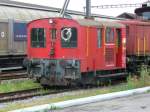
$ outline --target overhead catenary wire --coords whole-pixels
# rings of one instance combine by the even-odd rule
[[[115,8],[121,8],[134,7],[141,7],[142,5],[142,3],[137,3],[133,4],[122,4],[108,5],[103,5],[91,6],[91,8],[97,8],[102,9]]]

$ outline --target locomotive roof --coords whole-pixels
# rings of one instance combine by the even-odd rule
[[[119,21],[124,24],[129,24],[142,25],[148,25],[149,27],[150,23],[150,22],[146,21],[136,20],[128,20],[124,21]]]
[[[122,24],[117,22],[111,21],[105,21],[103,20],[99,21],[95,20],[83,19],[78,19],[77,22],[82,26],[93,26],[100,27],[104,26],[109,27],[117,27],[115,28],[126,27]]]

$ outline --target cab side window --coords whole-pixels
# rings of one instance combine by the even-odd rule
[[[61,47],[64,48],[76,48],[77,46],[77,29],[73,27],[65,27],[61,29]]]
[[[102,29],[101,28],[97,28],[97,46],[99,49],[102,45]]]
[[[120,47],[121,45],[121,39],[122,41],[121,36],[121,29],[116,29],[117,37],[117,46]]]
[[[106,28],[106,37],[105,42],[108,43],[113,43],[114,41],[114,32],[113,28]]]

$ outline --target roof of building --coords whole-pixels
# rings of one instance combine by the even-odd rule
[[[51,7],[39,5],[26,3],[22,2],[13,1],[9,0],[0,0],[0,5],[3,6],[15,7],[22,8],[30,9],[39,10],[52,11],[57,11],[61,9],[58,8]]]
[[[42,18],[54,17],[58,16],[59,11],[61,10],[60,8],[56,8],[52,7],[44,6],[32,4],[19,2],[8,0],[0,0],[0,13],[1,19],[7,19],[24,20],[32,20]],[[85,14],[84,12],[83,12],[68,10],[67,13],[76,18],[78,17],[80,18],[86,15]],[[114,19],[118,19],[120,18],[110,17],[112,16],[107,16],[96,14],[92,14],[93,17],[103,18],[106,19],[104,18]]]
[[[116,17],[122,18],[129,19],[136,19],[136,14],[124,12],[124,13],[121,14]]]

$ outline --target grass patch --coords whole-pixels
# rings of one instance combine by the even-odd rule
[[[0,93],[10,92],[22,90],[30,89],[38,87],[40,87],[40,84],[36,83],[31,80],[22,80],[24,81],[19,82],[21,81],[17,82],[19,81],[13,82],[8,82],[10,81],[0,84]]]
[[[150,74],[149,69],[146,68],[148,67],[143,66],[141,69],[140,77],[134,76],[133,77],[129,76],[127,82],[128,88],[131,89],[143,87],[148,86],[150,86]]]
[[[92,96],[96,95],[109,93],[121,91],[133,89],[147,86],[150,86],[150,77],[149,72],[150,74],[149,70],[148,70],[144,67],[142,67],[141,72],[141,77],[133,76],[134,77],[130,76],[129,76],[127,80],[127,83],[115,86],[110,86],[102,88],[93,89],[85,90],[78,92],[77,92],[74,94],[70,94],[54,97],[47,99],[49,98],[41,99],[34,100],[30,103],[23,103],[25,102],[21,103],[20,102],[18,103],[13,104],[11,103],[7,104],[7,107],[2,109],[0,109],[0,112],[4,112],[17,109],[22,108],[38,105],[50,103],[53,103],[62,101],[75,99],[80,98]]]

